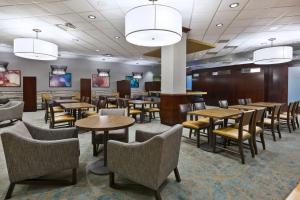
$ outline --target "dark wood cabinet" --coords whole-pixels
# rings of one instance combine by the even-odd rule
[[[129,96],[131,95],[131,91],[130,82],[129,80],[120,80],[122,81],[117,81],[117,92],[119,93],[119,97],[124,98],[125,98],[125,95],[129,95]]]
[[[23,94],[24,108],[24,112],[33,112],[37,110],[37,96],[36,81],[36,77],[23,77]]]
[[[82,99],[83,95],[85,97],[89,97],[91,102],[91,79],[80,79],[80,95]]]
[[[145,82],[145,91],[149,92],[150,91],[161,91],[161,82],[159,81],[153,81],[149,82]]]

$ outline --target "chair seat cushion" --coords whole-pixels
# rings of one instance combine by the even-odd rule
[[[56,117],[55,118],[55,122],[57,123],[62,122],[66,122],[75,121],[75,118],[72,116],[68,114],[64,115],[60,115]]]
[[[14,124],[15,125],[9,127],[5,129],[4,128],[5,132],[6,132],[14,134],[18,136],[28,138],[32,138],[32,137],[29,131],[25,125],[22,121],[18,121],[18,122]]]
[[[145,111],[150,112],[160,112],[160,109],[158,108],[149,108]]]
[[[109,103],[108,105],[107,103],[107,108],[117,108],[117,105]]]
[[[271,125],[272,121],[270,118],[265,118],[264,120],[264,124],[267,125]],[[274,120],[274,125],[277,125],[278,123],[278,121],[276,120]]]
[[[59,112],[64,112],[64,109],[58,106],[54,106],[56,107],[53,107],[53,111],[54,113]],[[50,108],[48,108],[49,113],[50,112]]]
[[[186,128],[194,129],[198,129],[207,128],[209,127],[209,124],[207,122],[199,121],[200,120],[196,121],[188,120],[190,121],[186,121],[181,124]]]
[[[262,133],[263,131],[261,127],[257,126],[256,127],[255,133],[258,134]],[[247,124],[246,127],[245,125],[243,129],[246,131],[250,130],[249,129],[249,127]]]
[[[236,139],[237,141],[239,134],[239,130],[233,126],[228,126],[230,127],[226,127],[214,130],[213,133],[217,135],[228,137],[234,139]],[[242,136],[242,140],[250,139],[251,135],[248,131],[243,130]]]
[[[129,113],[131,114],[129,115],[133,115],[140,114],[143,112],[141,110],[137,109],[130,109]]]
[[[284,119],[287,120],[288,117],[287,114],[280,114],[280,119]],[[291,119],[291,116],[290,117]]]

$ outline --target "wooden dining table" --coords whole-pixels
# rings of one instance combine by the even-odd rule
[[[96,108],[96,106],[88,103],[80,102],[78,103],[66,103],[60,104],[62,108],[63,108],[67,110],[71,110],[75,118],[76,119],[80,119],[81,117],[82,108],[83,109]]]
[[[79,100],[71,99],[56,99],[58,100],[54,100],[53,99],[54,103],[61,105],[59,104],[72,103],[79,103]]]
[[[247,110],[245,111],[252,110],[261,110],[266,108],[264,107],[255,106],[245,105],[233,105],[228,107],[232,109]]]
[[[208,117],[210,125],[208,135],[208,142],[206,143],[202,143],[200,146],[201,149],[205,151],[212,152],[213,152],[213,146],[215,141],[213,141],[214,120],[217,119],[224,120],[224,125],[227,126],[227,123],[228,119],[234,116],[240,115],[243,112],[237,109],[229,109],[217,108],[213,108],[211,109],[207,109],[192,111],[188,112],[189,115],[193,116],[193,115],[197,116]]]
[[[103,131],[104,133],[103,138],[104,150],[103,148],[104,154],[104,158],[97,161],[91,164],[87,167],[89,171],[97,175],[106,175],[108,174],[107,163],[107,142],[109,139],[109,131],[127,128],[131,126],[136,122],[133,118],[125,116],[109,115],[107,116],[93,116],[76,121],[75,124],[76,128],[82,130],[91,131],[92,135],[97,133],[95,132],[98,131]]]
[[[274,106],[283,105],[284,105],[284,103],[274,102],[254,102],[256,103],[251,103],[247,105],[251,106],[264,107],[269,108],[273,108]]]
[[[152,101],[140,100],[129,100],[128,103],[133,105],[133,106],[135,109],[138,104],[139,106],[140,104],[142,113],[141,116],[141,122],[143,123],[145,120],[145,106],[148,105],[154,104],[158,104],[159,102]]]

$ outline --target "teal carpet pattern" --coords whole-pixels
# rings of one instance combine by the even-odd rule
[[[300,133],[299,129],[290,135],[284,128],[282,139],[274,143],[270,135],[265,135],[267,150],[263,151],[260,143],[258,143],[259,153],[253,160],[249,151],[245,150],[246,160],[246,164],[242,165],[239,158],[227,153],[221,153],[215,154],[207,152],[197,148],[195,142],[183,138],[182,142],[178,169],[182,179],[181,183],[177,183],[173,174],[170,175],[161,194],[163,199],[168,200],[281,200],[285,199],[287,196],[300,180]],[[108,176],[98,176],[90,173],[86,170],[86,166],[100,157],[96,158],[92,156],[91,136],[89,132],[80,134],[80,167],[78,175],[78,183],[73,186],[22,185],[16,185],[12,199],[31,200],[133,200],[149,200],[154,199],[153,192],[146,188],[129,181],[117,175],[116,182],[124,185],[120,190],[113,189],[108,186]],[[3,152],[2,144],[0,144],[0,198],[3,199],[9,184],[5,160]],[[134,141],[134,134],[135,130],[140,129],[150,131],[160,131],[167,130],[169,127],[160,124],[159,120],[154,120],[153,122],[144,124],[137,124],[130,128],[130,140]],[[25,113],[24,120],[42,127],[47,127],[43,121],[42,112]],[[65,179],[71,179],[71,171],[65,171],[48,176],[48,178]],[[184,130],[184,134],[188,136],[188,130]],[[201,138],[203,143],[206,138]]]

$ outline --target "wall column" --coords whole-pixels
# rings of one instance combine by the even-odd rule
[[[161,108],[160,106],[161,114],[161,123],[169,125],[173,125],[179,123],[183,121],[182,117],[179,112],[179,104],[187,103],[186,86],[186,46],[187,38],[186,33],[184,33],[181,41],[173,45],[162,47],[161,52]]]

